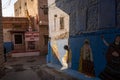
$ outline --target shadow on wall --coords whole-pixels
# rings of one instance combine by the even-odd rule
[[[106,46],[105,43],[106,45],[105,41],[106,40],[108,43],[112,44],[116,38],[114,37],[119,34],[120,34],[119,26],[116,27],[118,27],[116,30],[115,16],[116,16],[115,12],[116,8],[115,9],[116,4],[115,1],[119,2],[119,4],[120,4],[119,0],[99,0],[100,1],[98,4],[97,0],[56,0],[56,6],[69,15],[70,17],[69,26],[70,24],[70,40],[69,38],[70,47],[72,51],[72,69],[77,70],[79,69],[81,65],[79,65],[79,60],[82,53],[81,53],[82,51],[81,50],[84,45],[85,40],[88,39],[89,43],[86,44],[89,44],[89,49],[88,47],[89,54],[88,54],[86,59],[90,59],[91,64],[94,65],[93,73],[91,73],[96,75],[94,76],[99,76],[99,74],[103,71],[104,74],[109,75],[114,75],[112,74],[108,72],[110,74],[106,74],[106,71],[105,69],[108,63],[106,62],[108,62],[106,57],[107,55],[108,48],[112,46]],[[120,48],[120,47],[117,47],[117,50],[116,48],[112,48],[115,52],[112,53],[111,51],[109,52],[110,56],[112,54],[118,55]],[[83,64],[82,66],[89,67],[87,63],[89,61],[86,61],[82,60]],[[119,12],[118,2],[117,5],[117,16],[119,16]],[[90,74],[86,72],[92,72],[90,71],[85,71],[85,69],[81,70],[80,71],[80,72],[84,72],[88,74]],[[101,35],[103,35],[105,39],[105,40],[102,40],[101,37]],[[119,18],[117,17],[118,20],[117,21],[119,24]],[[116,70],[119,74],[120,72],[119,70]],[[91,56],[92,53],[93,59],[90,57]],[[116,47],[115,45],[111,47]],[[85,32],[86,33],[81,33],[81,32]],[[109,80],[111,79],[107,79],[105,80]],[[113,68],[117,69],[116,67]],[[111,66],[113,67],[115,65]],[[93,67],[93,66],[91,67],[92,69]],[[103,73],[102,76],[104,76]],[[84,57],[85,59],[85,54]],[[111,63],[113,64],[115,63]],[[112,76],[114,77],[116,76]],[[116,77],[118,77],[117,75]],[[114,78],[112,79],[114,80]],[[115,51],[116,50],[118,51]]]

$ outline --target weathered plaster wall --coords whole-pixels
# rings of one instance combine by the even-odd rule
[[[15,16],[18,17],[22,17],[20,16],[25,17],[26,17],[26,13],[25,10],[28,9],[29,15],[31,15],[35,17],[36,15],[37,13],[38,15],[38,7],[37,3],[38,5],[38,0],[18,0],[14,5]]]
[[[81,33],[82,32],[89,32],[98,30],[111,28],[115,27],[116,23],[116,18],[115,13],[116,15],[115,6],[116,8],[115,0],[78,0],[80,1],[76,0],[56,0],[56,6],[67,14],[69,15],[69,29],[70,29],[69,31],[70,35],[77,35]],[[118,23],[116,24],[119,24],[119,17],[118,19],[119,15],[119,10],[117,10],[118,18],[117,16],[117,21]],[[119,8],[119,0],[118,0],[117,5],[118,5],[117,8]]]
[[[40,34],[39,39],[40,39],[38,44],[37,45],[39,48],[41,54],[46,53],[47,53],[47,46],[43,43],[45,42],[44,35],[48,35],[48,14],[44,14],[44,9],[46,8],[47,10],[47,0],[19,0],[15,3],[14,7],[15,5],[14,9],[15,7],[15,15],[21,17],[27,17],[25,13],[25,10],[28,9],[29,15],[34,18],[34,21],[31,22],[34,24],[34,28],[33,31],[38,31]],[[21,10],[20,8],[21,6]]]
[[[61,14],[60,10],[61,12],[67,14],[64,16],[69,16],[68,22],[67,25],[69,29],[68,32],[69,36],[70,34],[68,41],[69,39],[70,49],[72,49],[72,69],[76,70],[80,67],[79,65],[79,61],[81,54],[80,50],[84,44],[85,40],[87,39],[90,43],[91,48],[93,57],[94,66],[95,76],[98,76],[104,69],[106,65],[106,53],[108,46],[105,46],[105,45],[102,40],[102,35],[108,42],[109,43],[113,43],[116,36],[120,34],[120,29],[119,31],[120,25],[120,1],[118,0],[48,0],[53,2],[49,2],[49,13],[50,13],[49,17],[50,23],[49,22],[50,33],[50,37],[53,38],[56,36],[59,37],[59,35],[57,35],[62,33],[60,32],[59,31],[59,25],[57,25],[58,32],[56,29],[56,32],[52,31],[53,29],[54,31],[54,16],[55,14],[59,15]],[[58,48],[61,49],[62,49],[62,47]],[[98,46],[99,44],[99,48]],[[51,42],[52,44],[52,41]]]
[[[62,10],[57,7],[56,8],[55,0],[50,0],[49,2],[48,0],[49,14],[49,38],[50,36],[52,40],[54,38],[55,39],[68,38],[69,26],[69,15]],[[64,19],[64,29],[60,29],[60,17],[63,17]]]
[[[47,14],[48,6],[47,8],[48,3],[46,2],[49,0],[38,0],[38,9],[39,19],[41,23],[39,24],[44,24],[48,25],[48,12]],[[45,12],[46,9],[46,14]]]
[[[4,17],[2,18],[3,30],[3,35],[4,37],[3,38],[4,42],[11,42],[12,38],[10,31],[11,30],[17,30],[15,31],[20,30],[22,30],[27,31],[29,23],[27,18],[23,17]]]
[[[4,17],[2,18],[3,30],[3,38],[4,46],[6,49],[6,53],[10,52],[12,50],[14,42],[14,37],[15,33],[14,35],[15,32],[19,33],[17,32],[21,33],[18,31],[27,31],[29,23],[28,19],[24,17]],[[25,49],[25,45],[23,44],[21,48],[24,50]],[[17,49],[15,48],[20,47],[20,45],[17,46],[13,49]],[[23,42],[24,44],[24,40],[23,38]]]
[[[3,38],[4,42],[12,42],[12,37],[10,32],[9,31],[13,29],[3,29],[3,35],[4,37]]]

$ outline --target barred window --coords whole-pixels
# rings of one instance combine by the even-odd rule
[[[14,36],[15,40],[15,44],[22,44],[22,35],[21,34],[17,34],[15,35]]]

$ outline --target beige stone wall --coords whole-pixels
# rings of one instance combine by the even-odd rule
[[[33,17],[34,19],[35,20],[31,22],[33,25],[34,23],[34,26],[36,31],[40,29],[39,28],[36,23],[36,17],[38,14],[38,0],[18,0],[14,5],[15,17],[27,17],[26,10],[28,10],[29,16]]]
[[[15,29],[15,27],[14,27],[15,25],[20,25],[22,27],[20,28],[21,30],[27,30],[29,26],[28,25],[29,25],[29,22],[28,19],[26,17],[4,17],[2,18],[3,29],[9,29],[9,28],[12,28],[13,29],[14,28]],[[17,27],[16,28],[17,29]],[[19,29],[19,28],[18,29]]]
[[[70,19],[69,21],[69,15],[60,9],[61,8],[56,7],[55,0],[51,0],[48,2],[49,10],[49,35],[52,39],[55,38],[61,38],[68,37],[69,33],[68,35],[69,31],[69,23]],[[64,29],[60,29],[60,17],[63,17],[64,19]]]
[[[19,33],[20,34],[21,32],[24,38],[24,32],[27,31],[29,23],[28,19],[24,17],[4,17],[2,18],[3,30],[3,35],[4,37],[3,38],[4,42],[10,42],[14,43],[15,42],[14,39],[14,35]],[[25,49],[25,45],[24,42],[25,44],[24,40],[25,41],[23,37],[23,44],[21,45],[14,45],[14,49],[16,50],[21,49],[19,50],[24,50]]]
[[[48,19],[48,15],[44,14],[45,5],[47,9],[47,2],[48,4],[47,0],[18,0],[14,5],[15,16],[18,17],[26,17],[25,10],[28,9],[29,15],[35,18],[36,18],[36,15],[38,15],[39,19],[40,20],[44,22],[46,21],[47,23]]]
[[[39,38],[40,40],[36,46],[38,46],[41,54],[46,53],[47,53],[47,45],[44,44],[45,41],[44,36],[45,35],[47,34],[48,36],[48,14],[44,14],[44,6],[46,5],[47,8],[47,0],[19,0],[15,3],[14,8],[16,9],[21,10],[21,14],[18,14],[18,12],[15,12],[15,15],[19,17],[26,16],[24,13],[25,13],[25,9],[27,8],[30,16],[34,18],[34,21],[33,21],[35,28],[35,30],[39,32],[40,34]],[[18,5],[19,6],[21,6],[21,9],[19,9]],[[25,7],[25,2],[27,4]]]
[[[7,29],[3,29],[3,37],[4,35],[3,40],[5,42],[12,42],[12,37],[9,31],[13,29],[9,28]]]
[[[44,14],[44,9],[47,8],[47,4],[48,6],[47,2],[48,4],[47,0],[18,0],[14,5],[15,17],[26,17],[25,10],[27,9],[29,13],[30,16],[34,17],[35,21],[34,20],[35,25],[37,28],[36,27],[37,31],[39,28],[38,28],[38,24],[36,24],[36,19],[39,19],[38,22],[40,25],[48,25],[48,14]]]
[[[25,10],[28,9],[29,15],[31,15],[33,17],[37,16],[35,15],[38,14],[38,9],[37,0],[18,0],[14,5],[15,16],[18,17],[26,17]]]
[[[3,35],[2,22],[2,13],[1,4],[1,0],[0,1],[0,78],[2,76],[4,67],[4,63],[3,50]]]

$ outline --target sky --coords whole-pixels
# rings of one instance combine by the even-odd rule
[[[18,0],[2,0],[2,16],[7,17],[15,16],[14,15],[14,3]]]

